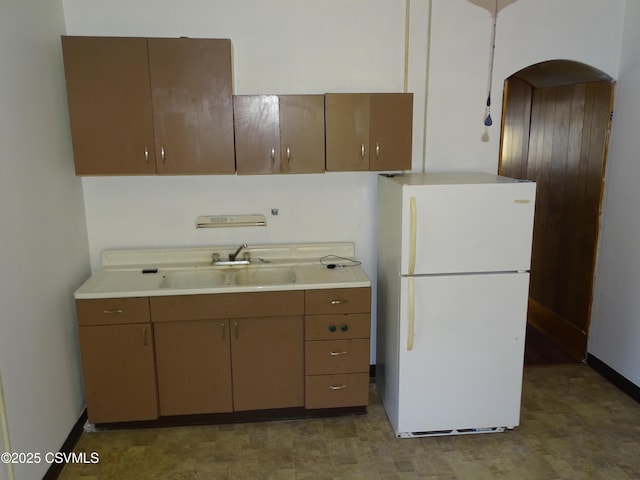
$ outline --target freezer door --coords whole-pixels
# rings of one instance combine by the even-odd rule
[[[401,274],[416,274],[512,271],[529,270],[530,266],[535,198],[535,184],[529,182],[443,185],[406,185],[403,189]]]
[[[505,273],[497,274],[403,277],[401,289],[398,401],[396,435],[422,433],[438,431],[514,427],[519,424],[529,273]],[[414,328],[409,322],[412,305],[409,297],[412,282],[414,293]]]

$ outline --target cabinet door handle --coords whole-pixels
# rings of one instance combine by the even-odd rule
[[[347,387],[347,385],[345,384],[341,385],[330,385],[328,388],[331,390],[339,390],[346,389]]]
[[[235,321],[234,322],[235,338],[238,339],[238,323],[239,322]]]
[[[273,146],[271,147],[270,156],[272,163],[274,163],[275,159],[275,147]]]
[[[286,151],[287,162],[290,162],[291,155],[290,146],[288,145],[287,144]]]
[[[148,146],[145,145],[144,149],[144,153],[145,163],[149,164],[149,151]]]
[[[165,151],[164,146],[161,146],[161,158],[163,163],[165,163],[166,158],[166,154]]]
[[[347,351],[331,351],[330,354],[330,356],[339,356],[344,355],[348,353]]]
[[[407,343],[407,351],[413,350],[415,333],[415,297],[414,278],[410,276],[408,281],[409,311],[409,319]]]
[[[340,299],[333,299],[335,300],[331,300],[330,303],[332,305],[337,305],[344,304],[348,303],[348,300]]]
[[[225,338],[225,324],[223,321],[221,324],[221,336],[224,341]]]
[[[124,312],[124,310],[120,309],[105,309],[107,310],[103,310],[103,313],[108,315],[119,314],[123,314]]]
[[[361,159],[364,159],[365,155],[365,144],[363,143],[361,143],[361,150],[360,155],[361,153]]]
[[[143,335],[143,345],[146,346],[147,346],[147,329],[145,328],[144,327],[142,331]]]
[[[379,144],[380,143],[376,142],[376,158],[379,158],[380,148]]]

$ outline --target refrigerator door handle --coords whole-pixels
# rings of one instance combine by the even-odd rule
[[[415,271],[416,253],[417,220],[417,212],[416,197],[410,197],[410,245],[408,273],[409,275],[413,275]]]
[[[415,297],[414,278],[409,276],[408,281],[409,312],[408,338],[407,339],[407,351],[412,351],[414,342],[415,318]]]

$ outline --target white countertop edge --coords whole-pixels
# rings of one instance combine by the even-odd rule
[[[231,286],[204,288],[177,288],[157,289],[130,291],[88,292],[74,292],[74,298],[79,299],[123,298],[188,295],[261,292],[280,291],[289,291],[350,288],[367,287],[371,287],[371,282],[363,280],[331,283],[311,283],[287,284],[256,286]]]

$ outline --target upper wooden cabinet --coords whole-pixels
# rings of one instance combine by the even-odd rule
[[[231,42],[227,39],[217,39],[97,37],[64,37],[62,39],[70,120],[76,169],[78,175],[149,174],[209,174],[234,172]]]
[[[412,125],[413,113],[413,93],[338,93],[326,95],[326,171],[393,170],[411,170]]]
[[[325,164],[324,109],[324,95],[243,95],[234,97],[236,156],[237,173],[243,174],[290,173],[323,173]]]

